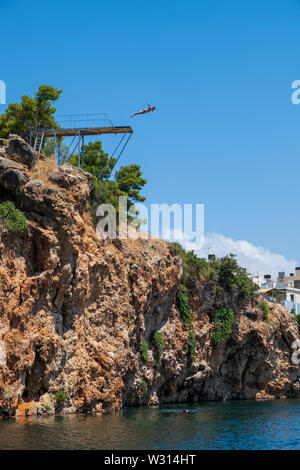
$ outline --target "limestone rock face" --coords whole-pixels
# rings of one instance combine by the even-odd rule
[[[10,191],[14,191],[18,189],[20,187],[27,183],[30,178],[29,177],[26,173],[20,170],[12,168],[6,171],[0,176],[0,180],[1,184],[5,190]]]
[[[8,158],[10,157],[4,153],[1,155],[5,155],[6,158],[2,157],[0,157],[0,172],[2,173],[7,170],[9,169],[13,169],[22,170],[22,166],[19,164],[7,159]]]
[[[71,189],[73,197],[76,201],[80,203],[80,201],[86,202],[90,191],[90,186],[92,179],[92,175],[79,168],[77,168],[70,164],[64,163],[61,168],[54,172],[49,175],[49,180],[53,183],[55,183],[58,187],[66,189]]]
[[[37,163],[38,159],[38,153],[34,151],[32,147],[20,137],[16,135],[12,134],[9,137],[8,145],[5,150],[6,150],[7,157],[17,162],[21,163],[30,169],[34,167]]]
[[[109,411],[128,406],[190,401],[300,396],[299,367],[291,363],[292,343],[298,336],[297,324],[292,315],[280,305],[270,304],[269,323],[264,323],[258,299],[249,304],[243,304],[231,299],[236,318],[231,337],[217,347],[212,343],[213,318],[216,307],[214,295],[209,284],[193,281],[190,286],[190,303],[197,344],[195,362],[190,365],[186,351],[189,329],[182,321],[176,303],[176,296],[182,273],[182,262],[167,244],[159,240],[102,240],[98,238],[88,212],[88,196],[90,177],[82,171],[64,166],[42,181],[24,164],[20,153],[20,164],[10,161],[10,154],[2,154],[0,161],[0,200],[10,199],[22,210],[28,221],[28,234],[12,234],[0,225],[0,414],[5,415],[35,415],[60,411],[54,395],[63,389],[69,395],[63,407],[64,412]],[[151,339],[153,331],[159,331],[166,342],[160,365]],[[142,363],[140,350],[143,339],[149,344],[148,363]],[[15,178],[4,177],[8,170]]]

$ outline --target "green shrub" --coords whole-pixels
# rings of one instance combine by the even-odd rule
[[[4,225],[10,232],[15,233],[19,233],[26,232],[28,228],[27,220],[26,219],[20,210],[16,209],[14,203],[10,201],[0,203],[0,216],[4,218]]]
[[[233,294],[237,294],[243,299],[250,299],[257,293],[258,287],[248,276],[238,264],[233,254],[229,254],[229,256],[225,256],[221,258],[215,260],[211,260],[211,264],[216,274],[217,278],[217,283],[226,291]]]
[[[192,365],[194,361],[195,357],[197,342],[195,336],[195,334],[193,330],[190,330],[189,333],[188,338],[188,342],[186,343],[186,347],[185,347],[188,358],[189,364]]]
[[[43,407],[45,412],[50,413],[52,410],[50,406],[48,405],[44,405],[44,407]]]
[[[142,360],[145,364],[148,363],[149,359],[148,348],[148,344],[146,340],[144,338],[142,341],[140,353],[141,353],[141,358]]]
[[[65,390],[61,389],[60,391],[56,392],[55,397],[55,399],[58,405],[62,405],[68,400],[69,396],[67,392]]]
[[[219,297],[222,295],[224,290],[223,287],[222,287],[218,285],[216,287],[216,296]]]
[[[234,322],[235,318],[233,311],[228,307],[224,307],[216,312],[214,320],[216,327],[212,335],[213,342],[216,346],[223,341],[229,338],[232,332],[232,326]]]
[[[143,379],[142,380],[142,384],[144,393],[147,393],[148,391],[148,386],[147,382]]]
[[[165,347],[165,342],[162,333],[155,331],[152,337],[152,343],[156,349],[157,355],[157,364],[160,365],[161,365],[161,356]]]
[[[262,310],[263,316],[263,321],[267,323],[269,323],[269,317],[268,319],[269,309],[268,304],[264,301],[263,301],[259,304],[259,308]]]
[[[170,244],[175,251],[177,255],[181,256],[183,263],[183,273],[182,284],[186,286],[187,282],[190,277],[201,279],[216,284],[216,297],[220,296],[223,291],[238,295],[242,299],[250,299],[255,296],[259,288],[248,276],[238,264],[233,254],[208,261],[203,258],[198,258],[196,254],[192,251],[187,252],[179,243],[172,243]]]
[[[178,242],[174,242],[169,244],[174,248],[176,253],[182,258],[183,266],[183,277],[182,281],[184,285],[189,277],[197,277],[201,276],[205,278],[209,277],[211,269],[210,268],[210,264],[204,258],[200,258],[192,251],[186,251]]]
[[[181,316],[182,321],[185,323],[190,326],[192,325],[191,318],[189,302],[188,297],[188,291],[187,287],[182,284],[180,284],[177,296],[177,305],[179,309]]]

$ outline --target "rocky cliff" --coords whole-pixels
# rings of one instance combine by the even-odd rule
[[[63,390],[68,395],[64,405],[64,412],[110,411],[125,406],[204,400],[238,399],[300,396],[299,369],[291,361],[291,344],[298,335],[297,325],[292,315],[280,305],[270,304],[269,323],[264,322],[258,299],[249,303],[233,302],[235,320],[231,337],[217,346],[213,342],[215,300],[210,287],[204,282],[192,282],[189,291],[192,321],[196,340],[195,357],[193,363],[188,358],[189,327],[182,321],[176,299],[182,273],[181,260],[170,246],[159,240],[125,240],[103,241],[98,238],[89,214],[88,198],[90,175],[67,164],[58,170],[52,160],[41,161],[30,147],[16,136],[11,136],[8,148],[0,148],[0,201],[11,200],[22,211],[28,222],[28,231],[24,233],[11,233],[1,218],[0,261],[0,414],[5,415],[27,415],[53,412],[58,407],[56,392]],[[160,360],[151,338],[154,332],[159,332],[164,344]],[[142,360],[141,347],[148,342],[147,360]]]

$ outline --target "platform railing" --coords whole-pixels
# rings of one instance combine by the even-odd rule
[[[62,129],[77,129],[82,128],[87,129],[99,127],[114,127],[112,122],[106,113],[95,113],[91,114],[83,114],[61,115],[53,116],[57,125],[53,126],[53,122],[46,122],[31,129],[38,131],[45,130]]]

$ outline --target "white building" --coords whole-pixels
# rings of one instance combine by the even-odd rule
[[[287,277],[283,271],[279,273],[276,281],[272,280],[271,275],[257,276],[250,276],[253,281],[254,282],[259,285],[261,294],[265,296],[269,301],[279,302],[287,308],[291,313],[292,311],[296,314],[300,314],[300,267],[295,267],[295,273],[291,273]]]

